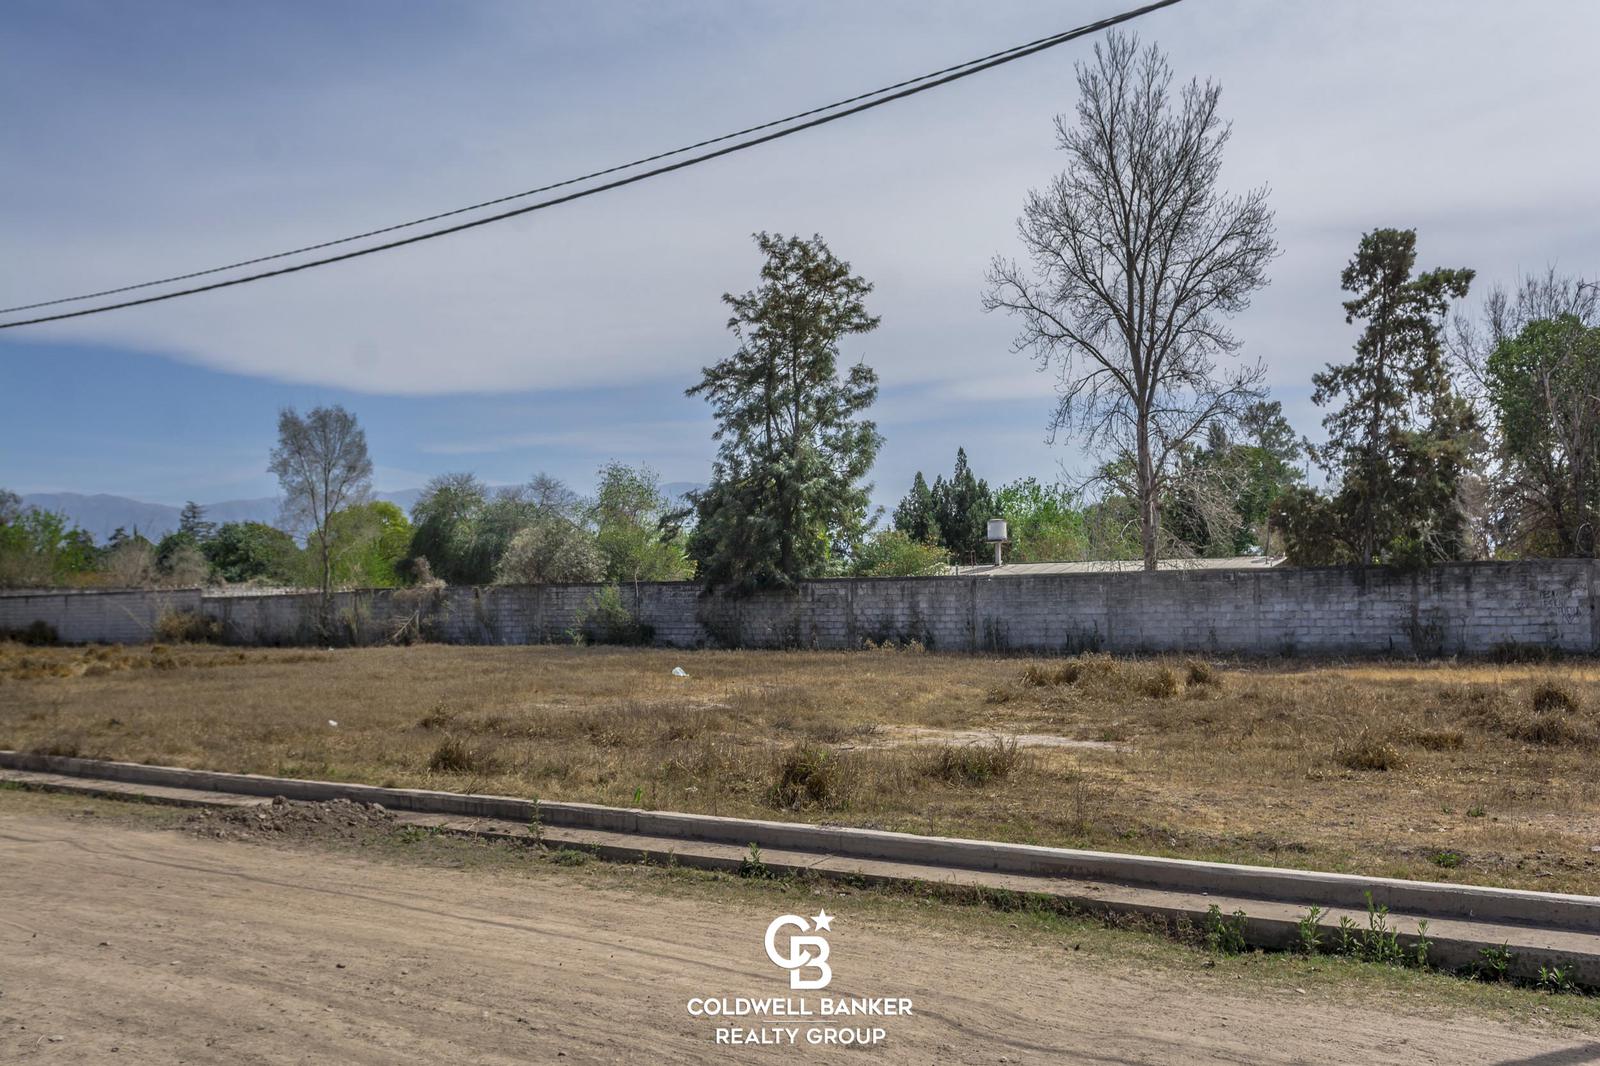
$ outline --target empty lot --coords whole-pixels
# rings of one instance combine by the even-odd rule
[[[883,828],[1588,893],[1600,890],[1600,669],[1593,664],[1213,663],[1185,660],[1048,659],[932,655],[904,649],[850,653],[679,651],[538,646],[283,650],[206,647],[32,648],[0,644],[0,746],[206,768],[875,826]]]

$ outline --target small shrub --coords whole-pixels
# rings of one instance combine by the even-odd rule
[[[996,738],[993,742],[979,745],[943,745],[933,752],[925,770],[928,776],[953,784],[981,786],[1010,774],[1020,761],[1019,746],[1014,738]]]
[[[1533,711],[1537,714],[1543,714],[1551,712],[1568,712],[1577,709],[1578,701],[1568,689],[1552,681],[1545,681],[1535,686],[1531,694],[1530,700]]]
[[[1501,983],[1509,979],[1511,965],[1515,957],[1506,944],[1480,949],[1478,961],[1471,967],[1471,975],[1478,980],[1494,983]]]
[[[1334,747],[1334,758],[1337,763],[1349,769],[1365,771],[1386,771],[1402,769],[1405,764],[1405,759],[1397,747],[1385,736],[1368,729],[1364,729],[1354,736],[1338,740]]]
[[[1595,739],[1593,732],[1574,720],[1570,715],[1555,711],[1551,711],[1514,719],[1508,723],[1507,733],[1511,738],[1545,746],[1575,746],[1593,743]]]
[[[587,852],[572,848],[560,848],[550,853],[549,860],[556,865],[568,867],[574,867],[584,865],[590,861],[592,856]]]
[[[429,758],[428,769],[434,772],[454,773],[469,772],[486,772],[493,768],[493,759],[456,737],[446,737],[435,749]]]
[[[1430,751],[1450,751],[1459,750],[1465,741],[1462,730],[1450,728],[1405,728],[1395,735],[1398,740]]]
[[[1457,852],[1450,850],[1441,850],[1430,857],[1433,864],[1445,869],[1453,869],[1459,867],[1464,861],[1464,856]]]
[[[28,625],[19,629],[0,629],[0,641],[13,641],[30,646],[45,646],[59,644],[59,635],[55,627],[42,620],[35,620]]]
[[[741,860],[738,872],[739,877],[754,879],[771,879],[776,876],[769,866],[765,863],[758,843],[750,842],[747,854]]]
[[[1024,669],[1021,679],[1023,684],[1033,687],[1051,687],[1075,683],[1079,676],[1079,669],[1076,663],[1069,661],[1064,663],[1055,664],[1045,663],[1031,663]]]
[[[1224,955],[1238,955],[1245,951],[1247,946],[1245,935],[1247,917],[1244,911],[1238,909],[1230,915],[1223,915],[1218,905],[1212,903],[1205,917],[1202,929],[1205,946],[1213,953]]]
[[[1310,956],[1316,956],[1321,949],[1319,921],[1325,912],[1321,907],[1313,905],[1306,914],[1297,920],[1295,948],[1301,953]]]
[[[584,608],[578,612],[575,621],[574,643],[592,642],[597,644],[644,645],[651,643],[654,637],[654,628],[640,621],[638,617],[624,602],[620,586],[610,585],[595,593]]]
[[[417,723],[418,728],[431,731],[449,728],[457,719],[457,713],[442,701],[433,705],[429,710]]]
[[[1536,988],[1554,994],[1574,994],[1580,991],[1570,968],[1540,966],[1535,984]]]
[[[177,643],[218,643],[222,636],[222,622],[199,612],[183,610],[165,610],[158,616],[153,633],[159,640]]]
[[[1191,660],[1186,664],[1187,680],[1188,684],[1193,685],[1219,686],[1222,682],[1222,672],[1204,660]]]
[[[845,766],[837,752],[822,746],[798,745],[781,754],[776,763],[770,797],[773,806],[784,809],[796,809],[813,806],[829,809],[840,809],[848,805],[849,782]]]
[[[1178,695],[1182,688],[1182,683],[1177,672],[1170,667],[1160,666],[1143,680],[1141,687],[1142,694],[1153,699],[1169,699]]]

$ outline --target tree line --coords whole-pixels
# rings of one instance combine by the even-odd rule
[[[191,503],[178,530],[157,544],[122,532],[105,546],[0,492],[0,584],[51,584],[89,573],[117,583],[273,580],[330,590],[348,584],[697,581],[732,592],[788,588],[809,577],[933,574],[982,557],[987,519],[1008,519],[1012,560],[1123,559],[1280,553],[1297,565],[1420,565],[1447,560],[1595,554],[1600,485],[1600,292],[1592,282],[1550,273],[1491,291],[1476,316],[1461,311],[1476,274],[1463,266],[1419,270],[1416,231],[1382,226],[1364,234],[1341,275],[1346,323],[1357,328],[1351,356],[1313,375],[1313,401],[1325,411],[1321,441],[1299,439],[1265,389],[1263,361],[1245,359],[1229,323],[1265,284],[1278,247],[1265,185],[1234,195],[1219,186],[1229,131],[1214,82],[1177,84],[1163,52],[1113,32],[1077,70],[1077,109],[1054,122],[1065,169],[1025,198],[1017,230],[1023,258],[996,257],[987,267],[983,306],[1018,322],[1014,348],[1056,379],[1047,433],[1073,435],[1096,460],[1078,481],[1023,479],[991,489],[958,447],[950,476],[918,474],[891,514],[874,511],[868,477],[884,439],[871,417],[879,380],[861,356],[844,351],[880,325],[869,304],[873,286],[817,236],[754,235],[763,262],[753,288],[724,296],[733,348],[686,391],[711,406],[716,451],[708,486],[681,500],[664,499],[652,470],[607,463],[588,498],[543,474],[520,486],[491,488],[467,472],[433,478],[410,514],[370,498],[371,465],[358,421],[341,407],[282,413],[272,461],[297,538],[260,522],[211,526]]]

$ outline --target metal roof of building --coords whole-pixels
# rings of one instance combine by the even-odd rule
[[[1087,560],[1089,561],[1017,563],[955,567],[949,571],[949,576],[1025,576],[1136,572],[1143,570],[1142,560]],[[1162,559],[1157,564],[1158,570],[1263,570],[1283,564],[1282,556],[1236,556],[1216,558]]]

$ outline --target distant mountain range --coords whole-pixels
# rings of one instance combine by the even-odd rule
[[[90,533],[98,543],[104,543],[119,526],[131,533],[136,530],[149,539],[156,540],[177,529],[181,507],[146,502],[109,494],[35,493],[22,496],[24,505],[62,514],[72,523]],[[276,496],[203,503],[207,520],[216,523],[255,521],[276,525],[280,517],[280,501]],[[395,503],[408,513],[421,495],[422,489],[407,489],[394,492],[375,492],[374,498]],[[682,494],[704,487],[693,482],[674,482],[661,485],[663,493],[675,502]]]

